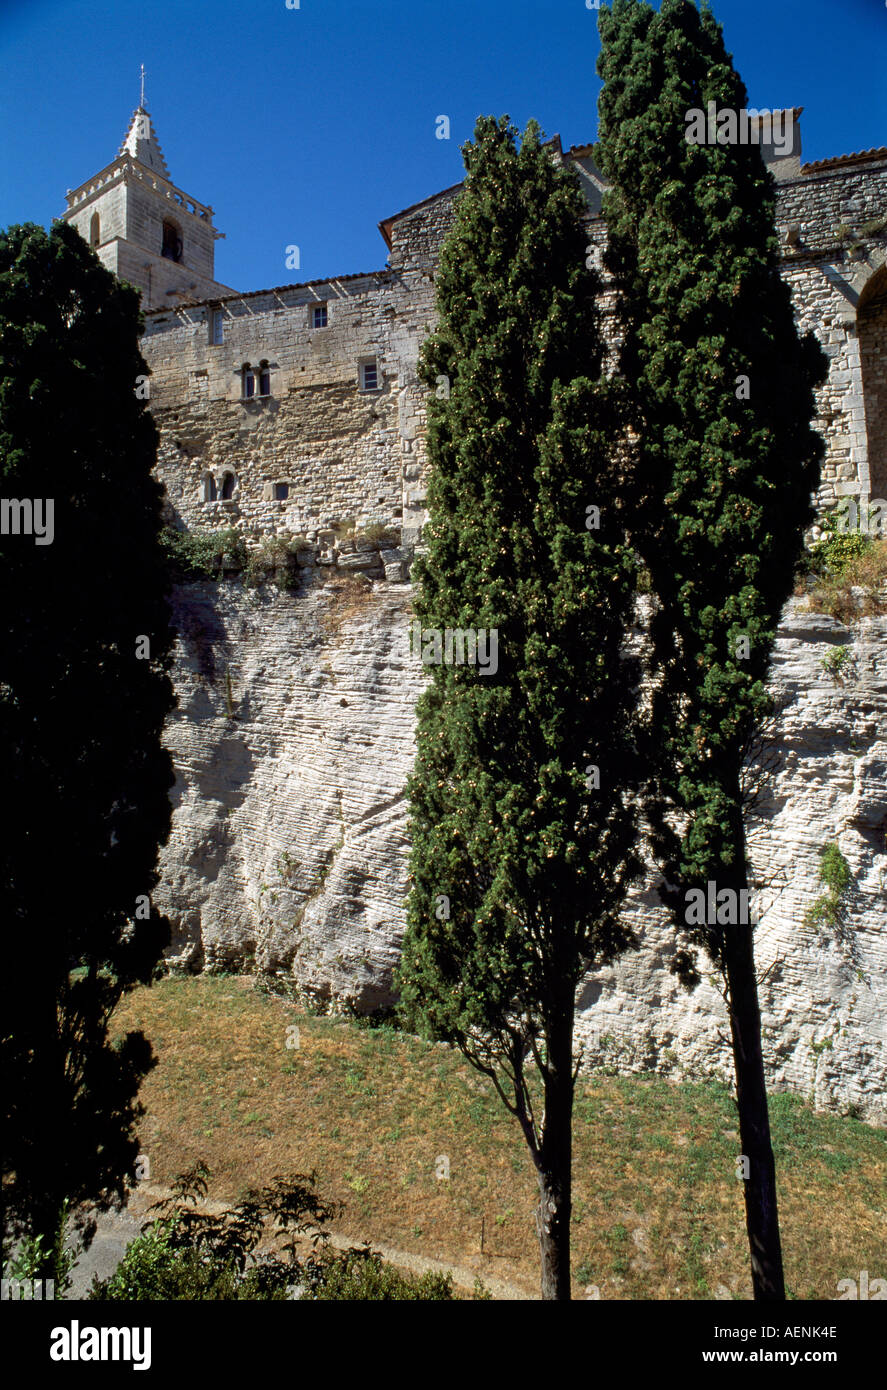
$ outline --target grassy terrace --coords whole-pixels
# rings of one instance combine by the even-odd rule
[[[160,1059],[143,1088],[142,1148],[151,1159],[151,1183],[165,1184],[200,1157],[211,1167],[210,1197],[223,1201],[287,1171],[317,1168],[321,1190],[348,1203],[338,1233],[461,1265],[538,1292],[538,1259],[533,1220],[535,1174],[517,1128],[485,1083],[452,1051],[388,1029],[368,1029],[346,1020],[305,1015],[284,1001],[257,992],[247,977],[170,978],[125,999],[114,1019],[120,1030],[143,1028]],[[603,1299],[750,1297],[734,1106],[726,1090],[718,1084],[672,1084],[656,1078],[595,1076],[580,1083],[575,1112],[573,1251],[574,1297],[583,1298],[586,1284],[596,1284]],[[835,1299],[839,1278],[887,1275],[887,1135],[854,1119],[815,1113],[797,1097],[777,1094],[772,1101],[787,1279],[792,1297]],[[434,1176],[439,1154],[450,1157],[450,1181]],[[299,1028],[299,1050],[287,1049],[287,1027]]]

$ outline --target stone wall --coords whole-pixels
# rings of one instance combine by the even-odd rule
[[[153,372],[150,384],[153,413],[162,433],[159,466],[175,521],[201,531],[236,525],[248,539],[277,533],[303,534],[347,521],[401,525],[403,466],[398,392],[400,369],[397,344],[389,330],[390,279],[383,274],[229,299],[221,304],[223,342],[210,343],[212,307],[204,305],[150,317],[142,348]],[[378,389],[363,389],[358,369],[363,362],[376,365]],[[252,369],[256,394],[247,400],[242,392],[245,365]],[[326,304],[327,327],[312,328],[311,310]],[[263,364],[267,364],[269,395],[260,395]],[[213,478],[218,499],[209,501],[208,478]],[[281,484],[289,496],[274,500]],[[223,483],[228,472],[234,477],[227,490]]]
[[[872,370],[871,347],[864,371],[857,311],[862,291],[884,265],[887,242],[887,161],[811,173],[778,185],[778,223],[783,251],[783,275],[790,286],[800,327],[815,331],[829,359],[829,377],[818,393],[819,415],[815,423],[827,443],[819,500],[824,506],[842,495],[884,496],[883,446],[883,405],[879,401],[876,373]],[[880,221],[884,224],[879,230],[861,231]]]
[[[149,315],[142,347],[150,367],[153,410],[163,435],[159,467],[178,523],[205,529],[237,524],[247,537],[306,532],[344,519],[400,525],[406,546],[418,543],[425,513],[425,389],[415,377],[421,343],[434,322],[434,278],[443,239],[452,221],[458,185],[383,223],[391,245],[388,270],[189,305]],[[846,492],[874,498],[884,486],[883,296],[878,296],[858,325],[856,305],[885,262],[887,227],[870,229],[887,210],[887,159],[777,182],[777,207],[784,276],[791,289],[800,328],[815,330],[829,359],[829,377],[818,393],[817,426],[827,443],[819,499],[824,507]],[[242,368],[268,365],[271,397],[243,401]],[[219,494],[227,470],[236,476],[235,494],[224,503],[204,501],[206,480],[212,474]],[[360,364],[376,363],[381,390],[370,394],[360,390]],[[589,216],[588,240],[601,248],[606,234],[600,216]],[[596,207],[600,197],[586,158],[576,159]],[[327,305],[328,326],[313,329],[311,311],[318,303]],[[223,343],[212,344],[212,312],[222,315]],[[289,483],[286,504],[273,503],[274,483]],[[605,290],[605,325],[612,306]]]

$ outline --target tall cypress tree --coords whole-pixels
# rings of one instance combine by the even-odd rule
[[[519,146],[509,120],[486,117],[463,150],[467,176],[442,254],[437,284],[438,328],[424,346],[420,370],[430,388],[427,554],[416,566],[416,612],[432,677],[418,707],[417,756],[411,784],[412,883],[400,981],[403,1018],[426,1035],[451,1042],[489,1079],[521,1127],[537,1170],[543,1298],[570,1298],[571,1124],[576,1067],[573,1051],[575,989],[588,968],[612,959],[632,942],[618,915],[627,886],[637,872],[635,810],[622,792],[632,766],[637,687],[621,649],[630,618],[635,577],[599,379],[603,346],[596,302],[599,280],[585,265],[584,202],[574,174],[560,166],[531,122]],[[499,668],[446,662],[446,629],[496,632]]]
[[[819,476],[822,443],[810,426],[824,359],[812,336],[798,338],[788,288],[779,275],[773,180],[756,144],[717,143],[718,131],[729,134],[726,118],[711,130],[716,143],[690,144],[688,112],[746,108],[746,93],[711,13],[686,0],[664,0],[658,14],[640,0],[618,0],[600,12],[599,165],[612,186],[603,205],[609,237],[605,263],[615,276],[622,320],[621,375],[633,428],[634,541],[650,574],[658,608],[652,624],[654,767],[650,810],[679,942],[674,968],[690,985],[698,979],[696,949],[703,948],[722,973],[731,1029],[742,1153],[748,1161],[744,1193],[755,1297],[784,1298],[774,1165],[769,1126],[751,920],[744,908],[748,869],[740,790],[743,748],[771,705],[765,687],[776,628],[791,586]],[[714,885],[715,912],[708,905],[708,884]]]
[[[168,671],[172,639],[159,539],[161,488],[152,475],[157,434],[146,403],[147,368],[139,352],[139,294],[115,281],[73,227],[57,223],[49,234],[31,223],[0,234],[0,456],[5,529],[0,550],[0,729],[7,822],[2,839],[3,1000],[4,1194],[11,1221],[44,1241],[44,1274],[51,1274],[65,1202],[104,1201],[123,1190],[137,1158],[138,1085],[152,1063],[150,1046],[140,1032],[112,1044],[108,1021],[122,993],[148,979],[167,939],[168,925],[150,904],[158,850],[170,828],[171,759],[160,743],[162,725],[174,702]]]

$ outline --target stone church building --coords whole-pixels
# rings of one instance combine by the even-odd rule
[[[379,222],[389,254],[385,269],[240,294],[214,280],[214,212],[172,183],[149,113],[139,106],[115,161],[68,195],[64,217],[78,228],[108,268],[140,288],[148,314],[143,350],[152,372],[151,404],[164,436],[160,470],[181,523],[204,527],[235,523],[248,535],[314,532],[346,518],[396,526],[408,547],[418,540],[424,513],[422,429],[425,403],[414,373],[419,347],[433,315],[433,275],[459,184]],[[787,113],[792,138],[763,149],[778,185],[778,222],[784,270],[802,328],[814,328],[830,360],[829,378],[820,392],[818,426],[827,443],[821,501],[847,493],[863,500],[887,496],[887,267],[887,148],[801,164],[800,108]],[[579,172],[589,207],[589,240],[601,244],[605,233],[599,214],[604,185],[587,145],[563,150],[556,136],[552,147]]]
[[[300,580],[294,590],[229,582],[182,584],[176,593],[178,707],[167,730],[177,769],[172,836],[163,853],[157,900],[174,925],[173,959],[196,970],[254,962],[291,981],[321,1008],[346,1001],[364,1012],[387,1005],[403,929],[407,868],[405,784],[413,759],[413,707],[425,681],[405,642],[410,618],[409,562],[425,519],[425,391],[415,375],[419,350],[434,316],[434,273],[460,185],[440,191],[378,223],[388,253],[385,267],[241,294],[215,280],[213,210],[172,183],[148,110],[137,108],[116,160],[68,194],[65,214],[111,270],[140,288],[147,315],[142,350],[150,369],[150,402],[161,436],[158,467],[173,524],[205,532],[235,527],[254,548],[274,536],[296,538]],[[870,617],[848,629],[791,601],[774,655],[773,680],[784,700],[778,777],[749,839],[759,883],[757,945],[771,1082],[806,1093],[817,1103],[882,1115],[887,1079],[887,619]],[[801,329],[813,328],[829,358],[829,377],[819,391],[817,427],[827,443],[819,501],[823,508],[842,495],[887,499],[887,148],[801,163],[800,109],[793,109],[785,148],[763,147],[776,182],[781,261]],[[589,978],[580,995],[578,1033],[588,1053],[624,1069],[729,1077],[722,1002],[714,979],[687,996],[668,970],[672,939],[651,878],[627,906],[643,947]],[[804,921],[819,891],[819,851],[836,839],[852,868],[849,935],[830,934]],[[564,150],[556,136],[551,150],[577,169],[588,203],[588,241],[603,246],[602,181],[588,144]],[[824,661],[837,645],[849,647],[851,678],[838,685]]]

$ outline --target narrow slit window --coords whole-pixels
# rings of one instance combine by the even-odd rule
[[[175,262],[181,262],[183,253],[183,242],[180,230],[174,222],[165,219],[162,225],[162,256]]]
[[[259,396],[270,396],[271,392],[271,380],[269,367],[267,362],[263,361],[260,365],[259,370]]]

